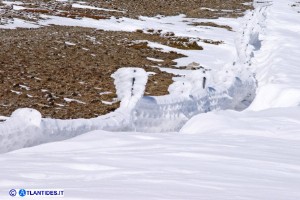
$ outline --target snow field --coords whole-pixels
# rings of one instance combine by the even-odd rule
[[[291,200],[300,199],[300,153],[299,60],[299,13],[295,12],[291,6],[296,0],[275,0],[265,4],[257,3],[255,11],[247,13],[237,41],[236,57],[228,62],[223,63],[224,69],[216,74],[211,72],[206,89],[202,88],[203,72],[194,77],[185,72],[186,77],[179,78],[170,88],[171,95],[160,97],[140,97],[146,76],[141,70],[137,78],[141,80],[135,94],[132,69],[123,69],[115,74],[119,98],[124,99],[131,109],[120,109],[108,115],[93,119],[64,120],[42,119],[37,111],[27,109],[18,111],[4,123],[0,124],[1,153],[46,142],[51,143],[6,153],[0,156],[0,196],[7,197],[10,188],[65,188],[65,199],[97,199],[114,200],[118,199],[197,200],[221,199],[226,200]],[[102,130],[115,131],[128,130],[149,131],[152,133],[130,132],[107,132]],[[239,112],[232,110],[220,110],[226,108],[241,110],[247,107],[255,97],[249,109]],[[178,132],[158,133],[158,131],[180,130]],[[122,88],[123,81],[132,87]],[[40,135],[43,142],[37,142]],[[31,137],[34,143],[29,144]],[[23,116],[30,117],[27,121]],[[69,140],[53,142],[64,139]]]

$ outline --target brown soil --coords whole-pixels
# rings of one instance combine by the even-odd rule
[[[117,11],[109,11],[86,9],[76,8],[72,7],[70,2],[59,2],[55,0],[22,0],[26,4],[22,6],[30,9],[20,10],[13,10],[11,6],[7,6],[5,12],[1,14],[1,16],[7,18],[17,17],[28,20],[35,20],[39,19],[39,14],[49,14],[59,16],[74,18],[78,18],[87,17],[97,19],[105,19],[112,16],[119,17],[124,17],[137,18],[140,16],[151,16],[162,15],[169,16],[173,15],[184,14],[188,17],[201,18],[235,17],[241,17],[245,10],[252,9],[252,5],[245,5],[244,3],[252,2],[252,0],[229,0],[227,1],[221,0],[154,0],[150,1],[146,0],[115,0],[105,1],[93,0],[87,1],[86,5],[90,5]],[[73,0],[73,4],[77,2]]]
[[[147,16],[151,16],[162,15],[169,16],[181,14],[186,14],[188,17],[203,18],[234,17],[242,16],[244,11],[252,8],[252,6],[242,4],[248,2],[252,2],[252,0],[226,0],[228,1],[220,0],[157,0],[139,0],[138,2],[135,0],[117,0],[105,1],[91,0],[90,3],[96,6],[127,11],[126,16],[135,18],[142,15]],[[210,9],[215,9],[215,11],[211,11]],[[202,9],[204,8],[211,8],[209,9]]]
[[[111,32],[75,27],[64,27],[54,26],[43,28],[30,30],[26,29],[10,30],[0,30],[1,37],[0,40],[0,64],[1,68],[0,75],[0,111],[1,115],[8,115],[17,108],[22,107],[32,107],[41,111],[44,117],[66,118],[91,117],[110,112],[118,107],[118,102],[111,105],[102,104],[102,101],[113,101],[116,96],[113,81],[111,74],[121,67],[127,66],[134,67],[141,67],[150,72],[154,72],[157,74],[150,77],[146,92],[150,95],[161,95],[166,94],[169,84],[172,83],[172,75],[162,72],[157,68],[151,66],[159,64],[145,58],[150,57],[164,59],[163,65],[169,67],[175,64],[172,60],[183,56],[175,53],[163,53],[147,47],[147,45],[135,44],[136,40],[146,40],[158,42],[165,42],[162,37],[155,35],[148,35],[143,33]],[[74,102],[69,103],[63,100],[66,98],[74,99],[87,103],[85,104]],[[108,94],[99,95],[103,92],[112,92]],[[138,48],[132,44],[140,45]]]

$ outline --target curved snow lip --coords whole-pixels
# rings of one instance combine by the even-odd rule
[[[24,109],[18,110],[12,116],[23,116],[32,120],[19,120],[23,117],[13,117],[0,125],[0,152],[7,152],[21,148],[33,146],[45,143],[68,139],[87,132],[95,130],[118,131],[164,132],[168,132],[179,131],[182,126],[192,117],[200,113],[204,113],[214,110],[222,110],[227,109],[242,110],[248,107],[255,97],[256,83],[254,75],[249,71],[254,53],[260,47],[259,34],[262,28],[260,23],[256,23],[265,17],[263,7],[258,7],[253,11],[249,12],[245,17],[243,29],[240,32],[240,37],[237,41],[237,58],[232,66],[225,66],[223,71],[217,73],[194,77],[186,77],[185,82],[190,84],[191,88],[190,93],[178,94],[174,94],[158,97],[143,97],[143,95],[147,81],[147,74],[143,69],[135,68],[124,68],[117,71],[114,75],[118,95],[122,102],[120,108],[114,112],[100,117],[89,119],[64,120],[48,119],[41,119],[39,113],[32,109]],[[207,86],[203,89],[203,84],[199,84],[207,76],[216,76],[220,82],[209,82]]]

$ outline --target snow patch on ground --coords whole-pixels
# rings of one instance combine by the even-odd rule
[[[88,9],[97,10],[106,11],[113,12],[117,12],[126,13],[123,11],[116,10],[110,9],[100,8],[93,6],[84,5],[76,3],[73,3],[72,6],[74,8]]]
[[[12,18],[14,19],[11,19],[8,23],[4,25],[0,25],[0,29],[8,29],[25,28],[38,28],[41,26],[33,22],[31,22],[24,20],[16,18]]]
[[[68,98],[64,98],[64,101],[69,102],[67,103],[74,102],[82,104],[86,104],[86,103],[79,100]]]

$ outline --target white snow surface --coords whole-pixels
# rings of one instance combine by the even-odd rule
[[[115,79],[114,83],[116,87],[118,99],[122,101],[120,107],[123,108],[127,108],[131,109],[134,108],[135,104],[141,99],[144,94],[144,93],[148,78],[148,75],[144,69],[138,68],[120,68],[111,76]]]
[[[61,188],[65,190],[65,199],[75,200],[79,199],[92,200],[113,200],[117,199],[128,200],[152,199],[171,200],[208,200],[212,199],[231,200],[294,200],[300,198],[300,162],[299,158],[300,146],[300,133],[299,107],[295,108],[281,108],[264,111],[239,113],[235,111],[224,111],[206,114],[195,117],[183,129],[181,133],[164,133],[114,132],[94,131],[66,141],[52,143],[16,151],[1,155],[0,160],[1,167],[0,176],[0,197],[8,197],[8,191],[12,188]]]
[[[23,2],[19,1],[2,1],[3,4],[10,5],[20,5],[25,4]]]
[[[142,97],[148,74],[137,68],[122,68],[114,74],[119,99],[122,100],[121,107],[113,113],[93,119],[61,120],[43,119],[37,111],[30,109],[17,110],[6,122],[0,124],[0,152],[4,153],[0,155],[0,197],[8,198],[8,191],[13,188],[65,188],[65,199],[123,199],[204,200],[214,199],[231,200],[291,200],[300,199],[300,106],[299,37],[300,31],[299,24],[300,14],[291,7],[297,0],[274,0],[263,3],[259,2],[255,4],[255,10],[247,13],[245,17],[233,22],[241,25],[240,31],[223,35],[229,47],[224,52],[235,49],[237,51],[222,54],[220,65],[215,62],[207,62],[212,71],[205,75],[202,71],[182,72],[185,77],[177,78],[174,84],[170,86],[170,95],[159,97]],[[164,24],[167,30],[173,30],[178,35],[194,34],[199,37],[198,33],[186,31],[184,23],[175,31],[176,25]],[[150,21],[159,27],[160,19],[144,18],[131,26],[142,26]],[[201,83],[204,76],[208,78],[207,87],[203,90]],[[163,19],[177,22],[182,15]],[[253,102],[244,112],[233,111],[245,109],[254,98]],[[216,19],[220,23],[226,23],[226,19]],[[127,23],[131,19],[124,19],[123,23]],[[5,153],[20,148],[24,148],[13,152]],[[164,46],[159,46],[164,50],[169,50]],[[253,73],[258,85],[253,81]],[[198,56],[205,58],[205,53]],[[131,86],[122,87],[123,83]],[[235,40],[232,34],[237,34]],[[254,99],[255,89],[257,93]]]
[[[4,25],[0,25],[0,29],[8,29],[25,28],[36,28],[40,27],[39,25],[33,22],[26,21],[21,19],[15,18],[12,19],[8,21],[10,22]]]
[[[276,107],[285,107],[300,106],[300,75],[299,71],[300,67],[299,61],[300,49],[299,41],[295,38],[300,38],[300,13],[290,7],[298,1],[289,0],[287,1],[274,1],[268,11],[265,24],[267,24],[263,33],[259,36],[262,44],[256,44],[262,46],[262,49],[255,55],[255,59],[253,65],[253,69],[257,75],[256,77],[259,85],[256,98],[249,109],[254,110],[261,110]]]
[[[123,13],[124,11],[115,10],[113,9],[109,9],[101,8],[93,6],[84,5],[76,3],[73,3],[72,6],[74,8],[88,9],[97,10],[107,11],[114,12],[121,12]]]

